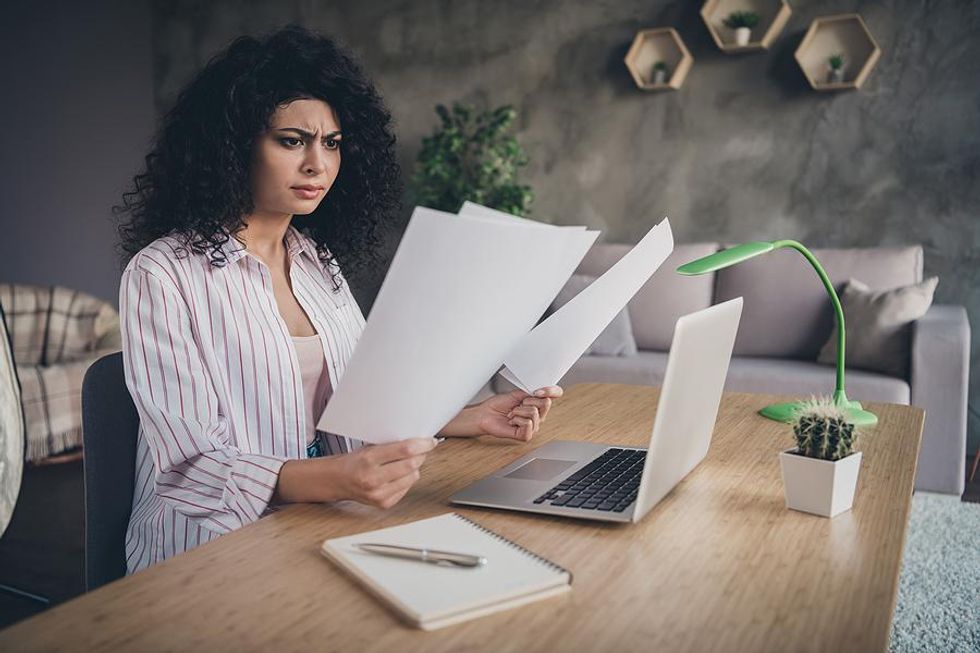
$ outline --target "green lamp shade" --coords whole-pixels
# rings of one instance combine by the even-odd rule
[[[733,265],[754,257],[771,251],[775,248],[773,243],[756,241],[743,244],[712,254],[688,263],[676,269],[679,274],[691,276],[710,272]]]

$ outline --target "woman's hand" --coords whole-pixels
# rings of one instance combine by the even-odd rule
[[[427,455],[438,443],[434,438],[416,438],[393,443],[363,447],[351,453],[307,460],[289,460],[281,468],[275,496],[280,502],[322,502],[344,500],[352,500],[384,509],[394,506],[420,477],[420,468]]]
[[[495,395],[476,405],[467,407],[439,433],[444,436],[473,436],[488,435],[528,442],[539,429],[551,408],[553,399],[563,396],[563,389],[557,386],[549,386],[536,390],[532,396],[522,390],[515,390],[508,393]]]

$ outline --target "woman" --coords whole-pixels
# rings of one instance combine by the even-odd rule
[[[263,40],[243,36],[208,64],[184,91],[165,119],[155,145],[122,208],[131,217],[119,228],[128,258],[120,288],[125,376],[140,417],[135,492],[127,539],[127,565],[131,573],[254,521],[273,503],[352,500],[386,509],[400,500],[419,477],[419,468],[437,441],[429,437],[376,446],[314,430],[316,421],[343,372],[365,322],[338,264],[350,269],[375,264],[382,222],[398,207],[399,184],[390,114],[353,59],[330,40],[297,27],[288,27]],[[445,436],[489,435],[526,441],[538,430],[560,388],[549,386],[531,396],[517,390],[466,408],[440,432]]]

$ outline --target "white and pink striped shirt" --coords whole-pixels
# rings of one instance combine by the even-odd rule
[[[130,573],[212,540],[259,518],[267,508],[284,461],[305,457],[309,427],[300,368],[294,344],[276,305],[269,269],[233,238],[223,248],[228,264],[214,268],[206,257],[186,248],[186,258],[177,257],[178,240],[168,236],[154,241],[131,259],[121,278],[120,305],[125,378],[140,417],[134,497],[126,544],[127,564]],[[285,237],[293,293],[318,332],[325,353],[331,387],[336,387],[364,327],[364,318],[345,280],[337,292],[312,240],[290,226]],[[334,454],[357,447],[360,442],[329,436],[328,445]]]

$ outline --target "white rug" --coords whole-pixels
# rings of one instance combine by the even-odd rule
[[[913,501],[889,649],[890,653],[933,652],[977,653],[980,649],[980,504],[963,502],[956,496],[916,492]]]

